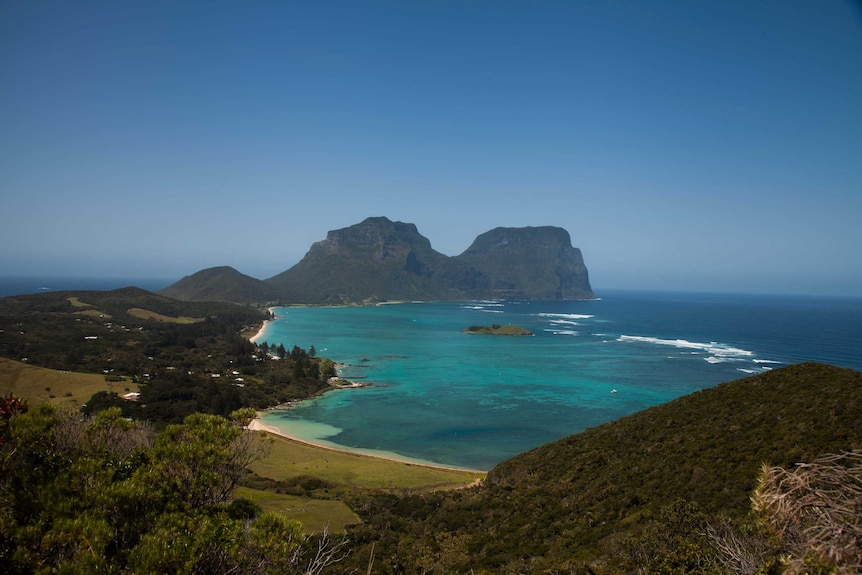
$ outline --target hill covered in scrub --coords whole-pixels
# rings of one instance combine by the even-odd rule
[[[572,246],[568,231],[555,227],[497,228],[479,236],[467,250],[459,256],[449,257],[433,249],[429,240],[420,234],[414,224],[392,221],[384,217],[373,217],[355,225],[328,232],[326,239],[313,244],[301,261],[289,269],[267,280],[257,280],[228,267],[206,269],[187,277],[159,292],[177,299],[191,301],[207,299],[240,303],[291,303],[334,304],[402,300],[459,300],[489,298],[546,299],[594,299],[581,251]]]
[[[389,494],[357,499],[352,503],[365,522],[349,535],[365,546],[357,557],[367,558],[373,542],[380,573],[417,572],[434,565],[441,572],[547,573],[576,571],[625,572],[637,567],[636,546],[650,544],[667,556],[671,551],[655,532],[673,532],[667,524],[657,529],[658,522],[696,522],[701,527],[724,516],[746,530],[751,498],[762,464],[790,467],[825,453],[838,453],[862,447],[862,372],[807,362],[706,389],[521,454],[495,467],[481,487],[444,494],[398,497]],[[705,546],[697,530],[692,528],[679,545]],[[652,542],[639,539],[651,534]]]

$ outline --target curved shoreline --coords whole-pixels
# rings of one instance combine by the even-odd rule
[[[253,343],[256,343],[263,335],[270,323],[272,323],[276,318],[273,310],[277,308],[271,307],[267,309],[272,319],[264,320],[259,329],[255,333],[246,332],[247,339]]]
[[[256,418],[251,421],[248,426],[250,430],[266,432],[288,440],[310,446],[315,448],[333,451],[353,455],[359,457],[366,457],[380,459],[400,463],[444,470],[486,474],[487,470],[479,470],[430,462],[399,455],[380,452],[370,453],[376,450],[357,448],[350,448],[333,444],[326,444],[309,440],[285,433],[277,427],[264,423],[260,417],[262,412],[258,412]],[[247,338],[255,344],[264,334],[268,325],[277,319],[274,312],[275,307],[268,308],[273,319],[265,320],[258,331]],[[351,381],[349,385],[333,386],[320,392],[322,394],[337,389],[344,389],[364,387],[368,385]],[[270,407],[266,411],[289,408],[290,404]]]
[[[408,465],[412,465],[450,471],[459,471],[469,473],[487,474],[487,471],[447,465],[424,461],[392,453],[391,455],[380,452],[369,453],[374,450],[353,449],[313,441],[288,434],[277,427],[265,423],[260,419],[259,415],[249,423],[248,429],[255,431],[261,431],[275,435],[288,440],[320,449],[343,453],[359,457],[365,457],[391,461]]]

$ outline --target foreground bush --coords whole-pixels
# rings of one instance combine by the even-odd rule
[[[197,573],[278,574],[315,573],[342,558],[345,541],[310,540],[301,534],[301,524],[273,514],[262,514],[252,502],[231,499],[231,493],[248,465],[266,452],[262,439],[242,426],[252,414],[247,409],[234,414],[232,420],[197,413],[155,435],[147,426],[122,419],[119,409],[106,410],[90,418],[44,405],[26,412],[16,411],[4,419],[0,452],[0,563],[9,574],[52,573]]]

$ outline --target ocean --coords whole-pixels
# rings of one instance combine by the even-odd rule
[[[365,383],[366,387],[333,391],[283,410],[267,411],[262,420],[293,436],[323,444],[409,460],[483,470],[526,450],[707,387],[794,363],[815,360],[862,371],[862,298],[602,291],[598,300],[554,302],[489,301],[397,304],[362,307],[282,307],[257,340],[316,349],[318,355],[338,361],[342,377]],[[532,337],[472,335],[461,332],[470,325],[517,324],[534,332]]]
[[[0,276],[0,297],[56,291],[93,290],[112,290],[132,286],[138,287],[151,291],[156,291],[175,283],[178,279],[154,278],[115,278],[71,277],[39,276]]]

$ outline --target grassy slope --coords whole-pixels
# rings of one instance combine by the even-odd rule
[[[342,533],[347,525],[358,523],[359,519],[344,503],[338,500],[329,500],[317,499],[243,487],[238,487],[233,494],[238,497],[243,497],[256,503],[265,511],[278,513],[287,517],[300,521],[306,533],[319,533],[325,530],[331,533]]]
[[[408,489],[412,491],[425,491],[463,487],[484,476],[482,473],[443,469],[405,463],[317,447],[275,436],[270,455],[265,459],[252,465],[252,470],[259,475],[282,481],[300,475],[311,475],[333,483],[342,488],[387,489]]]
[[[138,385],[130,381],[116,382],[106,382],[104,375],[53,370],[30,365],[26,363],[0,358],[0,396],[12,393],[19,397],[28,399],[32,405],[45,401],[56,404],[68,405],[75,408],[79,408],[90,399],[92,395],[100,391],[111,391],[122,395],[128,391],[138,391]]]

